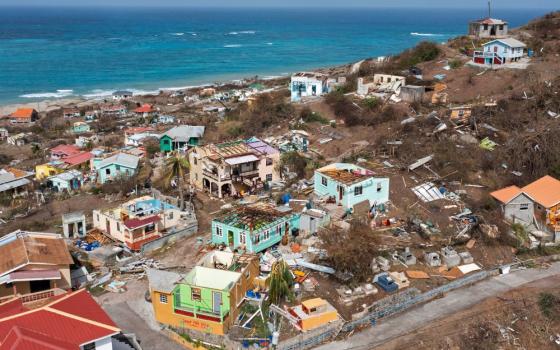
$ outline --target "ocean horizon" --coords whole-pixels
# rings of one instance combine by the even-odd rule
[[[355,62],[366,58],[396,54],[423,40],[441,42],[466,33],[469,20],[485,17],[485,9],[413,9],[407,8],[319,9],[149,8],[50,8],[5,7],[0,10],[0,104],[19,103],[69,97],[102,98],[116,90],[127,89],[139,94],[235,80],[257,75],[262,78],[288,75],[294,72]],[[493,16],[509,21],[511,27],[517,27],[549,11],[542,9],[495,9]]]

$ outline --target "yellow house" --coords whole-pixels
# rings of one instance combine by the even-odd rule
[[[47,163],[38,165],[35,167],[36,177],[37,180],[42,180],[51,176],[53,176],[64,172],[66,170],[60,166],[65,164],[64,163],[59,161],[54,161]]]
[[[149,269],[147,273],[152,304],[157,322],[171,327],[179,331],[185,328],[211,334],[224,335],[235,322],[239,314],[239,309],[248,290],[253,289],[253,281],[260,271],[257,257],[253,255],[239,255],[229,252],[213,251],[208,254],[187,274],[180,274],[168,271]]]
[[[337,310],[332,305],[322,298],[314,298],[302,302],[300,305],[290,308],[290,313],[298,319],[298,324],[302,331],[306,331],[314,329],[329,323],[335,321],[339,318]]]

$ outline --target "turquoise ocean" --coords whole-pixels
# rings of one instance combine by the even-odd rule
[[[397,53],[423,40],[441,42],[466,32],[468,21],[486,16],[484,10],[432,9],[269,9],[107,8],[16,8],[0,7],[0,103],[22,102],[75,96],[96,97],[106,96],[118,89],[132,90],[138,93],[156,91],[162,88],[177,88],[231,80],[257,75],[264,77],[287,75],[292,72],[352,62],[365,58]],[[545,14],[545,10],[496,10],[492,16],[508,20],[512,26],[522,25],[532,18]]]

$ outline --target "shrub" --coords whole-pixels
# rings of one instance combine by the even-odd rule
[[[434,42],[423,41],[414,47],[410,49],[406,50],[397,56],[397,60],[401,69],[410,68],[408,67],[414,66],[420,63],[430,61],[436,59],[439,55],[441,51],[439,47]]]
[[[556,319],[560,318],[560,298],[550,293],[540,293],[538,302],[540,309],[544,316],[550,319]]]
[[[461,67],[462,66],[462,62],[458,59],[454,59],[449,61],[449,65],[451,69],[456,69]]]

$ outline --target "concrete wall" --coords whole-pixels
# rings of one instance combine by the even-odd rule
[[[188,237],[194,234],[198,231],[198,223],[193,223],[192,225],[175,232],[166,235],[160,238],[147,243],[142,246],[141,250],[143,253],[148,252],[159,249],[168,244],[176,241],[180,239]]]

